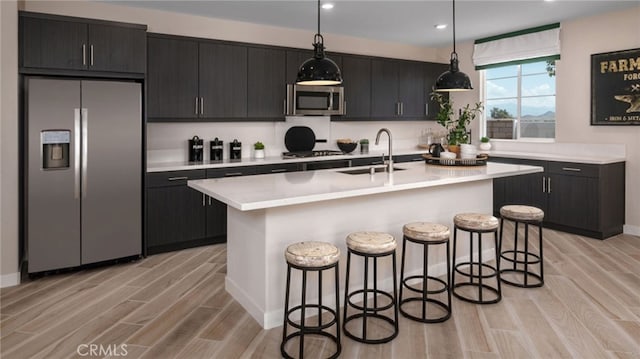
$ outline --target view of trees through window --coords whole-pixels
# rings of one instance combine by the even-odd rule
[[[539,138],[555,138],[555,99],[556,95],[555,76],[555,61],[541,61],[535,62],[484,69],[484,95],[486,136],[497,139]]]

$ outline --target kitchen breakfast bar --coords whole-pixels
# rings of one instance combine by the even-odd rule
[[[484,166],[434,166],[421,163],[403,163],[398,165],[393,173],[377,172],[368,167],[280,173],[232,178],[189,180],[188,186],[227,204],[227,265],[226,290],[266,329],[281,325],[283,320],[286,270],[284,251],[289,244],[304,241],[321,241],[333,243],[340,249],[340,286],[344,291],[346,252],[345,238],[349,233],[357,231],[377,231],[391,233],[401,243],[403,225],[416,220],[441,223],[453,228],[452,219],[455,214],[466,212],[492,213],[492,182],[494,178],[542,172],[542,167],[491,163]],[[442,254],[432,250],[429,254],[435,261],[430,261],[429,270],[436,275],[444,274],[447,268]],[[422,267],[420,263],[421,249],[407,254],[409,273],[420,273]],[[388,270],[378,272],[381,289],[391,289],[392,273]],[[332,303],[334,296],[333,284],[326,280],[322,288],[323,300]],[[292,275],[292,300],[299,300],[299,277]],[[353,265],[350,283],[357,285],[361,283],[362,273]],[[483,258],[493,259],[495,250],[488,244],[483,252]],[[308,300],[317,297],[317,288],[308,288]],[[456,256],[466,259],[469,254],[461,247]],[[397,256],[401,255],[401,244]],[[389,266],[381,265],[379,270]]]

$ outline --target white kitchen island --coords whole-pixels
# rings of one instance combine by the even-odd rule
[[[412,162],[396,164],[396,168],[402,168],[390,175],[384,172],[373,174],[351,174],[341,173],[355,168],[283,173],[227,178],[188,181],[189,186],[228,205],[227,232],[227,267],[226,290],[266,329],[281,325],[283,321],[286,267],[283,251],[288,245],[296,242],[313,240],[331,242],[341,250],[340,271],[341,290],[344,290],[344,275],[346,264],[346,235],[355,231],[383,231],[392,234],[398,242],[398,276],[402,241],[402,225],[412,221],[432,221],[452,226],[452,218],[456,213],[469,212],[492,213],[492,178],[542,172],[542,167],[490,163],[485,166],[453,167],[435,166]],[[379,288],[390,289],[392,275],[385,257],[378,262],[379,280],[383,281]],[[445,272],[446,262],[442,252],[430,251],[430,271],[436,274]],[[407,253],[409,274],[421,270],[421,249],[413,249]],[[332,276],[326,276],[323,288],[323,303],[334,303]],[[362,262],[355,261],[352,265],[350,284],[357,285],[362,282]],[[291,295],[292,300],[300,300],[300,277],[293,271]],[[483,258],[493,259],[493,246],[487,243]],[[468,252],[460,244],[457,256],[468,259]],[[312,301],[318,296],[311,285],[306,298]]]

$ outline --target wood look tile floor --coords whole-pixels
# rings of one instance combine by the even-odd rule
[[[136,262],[38,278],[0,291],[0,358],[83,358],[92,357],[161,358],[278,358],[282,327],[265,330],[223,289],[226,269],[226,245],[214,245],[157,255]],[[453,318],[441,324],[422,324],[400,317],[400,335],[390,343],[379,345],[360,344],[343,336],[342,358],[640,358],[640,237],[621,235],[602,241],[544,229],[545,284],[542,288],[524,289],[503,285],[503,301],[493,305],[473,305],[453,298]],[[308,342],[306,353],[312,358],[326,356],[332,348],[324,339],[313,339]],[[83,344],[101,344],[103,352],[93,356]],[[513,230],[508,227],[504,235],[510,235]]]

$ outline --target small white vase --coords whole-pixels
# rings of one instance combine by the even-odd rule
[[[254,150],[254,158],[257,159],[263,159],[265,158],[265,154],[264,149],[258,149]]]
[[[491,147],[492,147],[490,142],[481,142],[479,146],[481,150],[487,151],[491,149]]]

